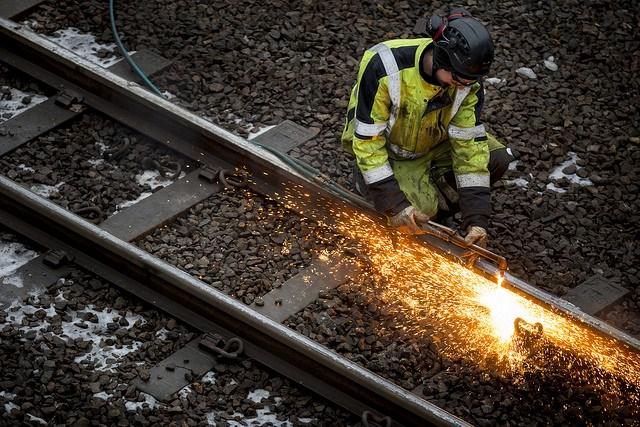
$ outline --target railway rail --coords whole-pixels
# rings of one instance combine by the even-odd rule
[[[310,179],[300,173],[279,155],[235,135],[146,91],[135,83],[82,59],[10,20],[0,18],[0,57],[1,61],[60,91],[55,107],[60,109],[59,124],[82,111],[74,106],[86,106],[99,111],[187,157],[198,166],[185,177],[137,205],[110,218],[96,226],[29,192],[4,177],[0,178],[0,219],[5,226],[50,249],[45,261],[56,268],[70,261],[98,274],[144,300],[183,320],[202,332],[221,335],[223,344],[209,335],[199,342],[220,352],[220,346],[240,337],[245,354],[363,418],[365,423],[377,419],[388,425],[468,425],[464,421],[404,389],[366,370],[318,344],[281,325],[286,318],[277,301],[286,300],[291,310],[301,310],[322,290],[336,285],[326,283],[334,274],[343,278],[354,268],[347,261],[315,266],[326,271],[316,275],[313,292],[298,298],[305,287],[302,280],[265,297],[264,304],[247,307],[196,279],[127,243],[166,223],[227,185],[246,186],[263,195],[282,200],[294,211],[329,225],[345,217],[358,216],[373,225],[381,223],[367,202],[356,196],[346,196],[320,174]],[[628,362],[640,360],[640,341],[581,311],[571,304],[537,289],[506,272],[502,286],[576,324],[608,343]],[[5,130],[1,148],[4,153],[32,139],[47,129],[22,129],[10,121],[2,125]],[[462,259],[466,252],[433,236],[422,236],[422,244],[451,258]],[[472,268],[478,273],[492,279],[499,274],[501,266],[480,259]],[[160,209],[158,199],[174,202]],[[291,125],[294,133],[304,131]],[[233,345],[221,351],[233,351]]]

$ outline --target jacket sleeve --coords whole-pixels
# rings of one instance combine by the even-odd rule
[[[485,128],[479,121],[476,109],[478,102],[478,90],[482,90],[479,84],[475,84],[462,102],[456,114],[452,119],[448,128],[448,135],[452,150],[452,163],[460,199],[459,203],[463,219],[463,228],[473,225],[488,228],[488,222],[491,214],[490,195],[490,176],[488,168],[489,156],[489,150]]]
[[[377,211],[392,216],[410,205],[394,176],[385,147],[386,143],[385,132],[390,115],[391,102],[389,96],[386,79],[382,66],[376,54],[367,61],[363,61],[356,88],[357,92],[357,101],[354,120],[354,132],[352,146],[357,164],[362,174]]]

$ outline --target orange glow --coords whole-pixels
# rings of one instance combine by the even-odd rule
[[[327,239],[344,239],[357,246],[357,259],[361,266],[358,284],[370,283],[388,311],[398,319],[396,327],[418,338],[423,337],[439,344],[442,355],[455,359],[465,359],[482,367],[498,360],[509,369],[511,374],[531,369],[531,365],[525,362],[529,356],[514,343],[514,320],[519,317],[530,324],[540,323],[543,328],[543,337],[545,344],[556,349],[552,358],[535,369],[572,368],[572,374],[582,382],[601,388],[603,394],[620,388],[611,378],[621,378],[634,387],[640,387],[640,356],[613,339],[601,337],[583,325],[559,315],[502,287],[503,278],[499,276],[492,281],[433,251],[417,240],[392,231],[372,218],[345,206],[331,210],[332,218],[331,224],[324,224],[306,203],[310,203],[295,189],[289,189],[279,202],[291,209],[310,212],[307,216],[336,231],[339,237],[329,235]],[[637,395],[624,397],[640,404]],[[344,256],[346,249],[335,256]]]
[[[499,287],[502,286],[502,285],[504,281],[504,276],[499,273],[496,276],[496,280],[497,284]]]
[[[518,300],[514,294],[500,287],[494,289],[490,289],[479,295],[478,302],[489,309],[491,324],[495,335],[498,339],[500,343],[507,343],[512,339],[514,331],[514,323],[516,318],[522,318],[532,323],[536,323],[527,319],[529,313],[526,307]]]

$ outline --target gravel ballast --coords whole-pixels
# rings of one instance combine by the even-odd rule
[[[609,1],[597,4],[572,1],[562,3],[474,2],[463,3],[491,29],[496,45],[496,60],[488,79],[483,117],[489,130],[521,155],[494,190],[489,248],[508,258],[511,273],[559,297],[596,274],[630,290],[630,296],[601,317],[640,338],[640,273],[638,176],[640,172],[640,115],[634,100],[640,99],[639,64],[633,54],[640,46],[636,31],[640,15],[633,1]],[[416,18],[443,5],[439,2],[428,5],[412,1],[357,4],[340,2],[186,2],[162,1],[118,5],[118,25],[130,50],[151,49],[175,62],[154,80],[159,86],[177,96],[172,101],[240,135],[289,119],[321,132],[292,153],[349,188],[352,160],[342,151],[339,142],[348,96],[363,50],[384,39],[410,36]],[[535,370],[523,376],[490,373],[463,359],[442,357],[440,338],[408,335],[401,328],[411,321],[389,311],[377,293],[379,283],[359,281],[325,293],[321,299],[286,322],[291,327],[410,390],[420,385],[424,397],[476,425],[635,425],[638,408],[578,381],[567,381],[569,373],[561,368],[544,376]],[[315,252],[341,244],[333,236],[271,202],[249,194],[225,192],[197,205],[184,217],[138,241],[137,245],[249,304],[308,265]],[[123,201],[136,199],[145,189],[135,182],[140,160],[151,148],[128,130],[92,113],[0,160],[2,172],[27,185],[74,183],[51,199],[73,210],[94,202],[108,215]],[[48,34],[72,25],[104,42],[111,41],[105,2],[64,0],[45,3],[26,20],[33,29]],[[96,140],[137,139],[134,151],[119,159],[118,168],[100,170],[87,162],[100,154]],[[20,346],[21,334],[8,327],[6,358]],[[78,169],[71,178],[53,169],[42,153],[54,153],[62,171]],[[96,171],[109,177],[101,189],[93,188]],[[12,77],[5,84],[39,90]],[[186,398],[185,420],[198,405]],[[193,423],[204,422],[207,413],[196,410]],[[239,406],[225,402],[229,415]],[[101,411],[100,424],[113,420]],[[99,131],[81,136],[84,127]],[[311,414],[298,412],[291,416],[306,418]],[[163,161],[176,160],[165,152]]]
[[[505,178],[529,181],[527,188],[498,184],[493,200],[494,216],[490,232],[490,247],[509,258],[511,270],[520,277],[560,296],[596,272],[633,290],[632,302],[638,304],[638,246],[637,225],[640,220],[638,194],[640,116],[633,100],[639,98],[638,63],[632,54],[640,45],[634,31],[638,21],[638,10],[629,1],[612,1],[596,4],[572,1],[562,3],[484,2],[469,1],[461,4],[489,26],[497,48],[488,86],[483,118],[491,132],[523,155],[516,169]],[[157,84],[177,96],[174,101],[243,136],[255,126],[274,125],[286,118],[320,130],[320,134],[297,151],[297,155],[344,185],[350,185],[351,161],[338,144],[349,92],[355,77],[358,60],[364,49],[384,39],[414,36],[411,30],[418,17],[445,6],[440,1],[428,5],[412,1],[363,4],[336,2],[212,2],[184,3],[166,0],[118,6],[117,21],[128,49],[150,49],[174,61],[171,68],[156,78]],[[102,2],[66,0],[46,3],[27,19],[36,30],[49,34],[71,26],[96,35],[99,41],[111,43],[106,6]],[[555,186],[568,190],[563,194],[548,189],[550,171],[567,160],[569,151],[579,154],[581,171],[594,185],[584,186],[561,179]],[[535,80],[515,72],[526,67],[536,74]]]
[[[147,378],[152,367],[198,335],[180,322],[123,293],[88,272],[74,271],[69,277],[60,280],[41,292],[14,303],[6,312],[0,313],[0,361],[3,367],[0,377],[0,425],[67,425],[72,426],[184,425],[189,426],[214,425],[219,426],[270,423],[275,426],[310,425],[352,425],[354,420],[322,399],[302,392],[288,381],[249,360],[230,362],[219,360],[211,371],[202,378],[197,378],[167,402],[158,402],[151,396],[136,390],[131,381],[136,377]],[[1,245],[19,240],[3,231]]]
[[[184,216],[163,228],[158,229],[136,242],[139,247],[171,264],[183,269],[203,281],[249,304],[285,282],[311,264],[314,256],[331,251],[340,241],[313,222],[300,217],[272,201],[267,200],[249,191],[230,188],[196,205]]]

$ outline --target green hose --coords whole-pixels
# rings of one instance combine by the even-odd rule
[[[114,8],[115,0],[109,0],[109,14],[112,33],[116,43],[125,59],[136,74],[141,78],[145,85],[160,97],[165,98],[163,94],[152,82],[133,60],[122,43],[117,31],[115,23],[115,15]]]
[[[316,169],[310,165],[304,162],[279,151],[273,147],[254,141],[250,141],[254,144],[268,151],[284,162],[310,181],[314,182],[335,195],[345,200],[361,205],[363,200],[322,174]]]
[[[318,170],[309,165],[286,154],[282,153],[272,147],[254,141],[253,143],[270,152],[310,181],[316,182],[329,191],[344,199],[358,202],[360,200],[354,194],[345,189],[321,174]],[[122,54],[133,70],[143,81],[146,85],[157,94],[162,97],[164,96],[132,59],[122,43],[116,29],[114,7],[115,0],[109,0],[109,13],[112,33],[117,44]]]

